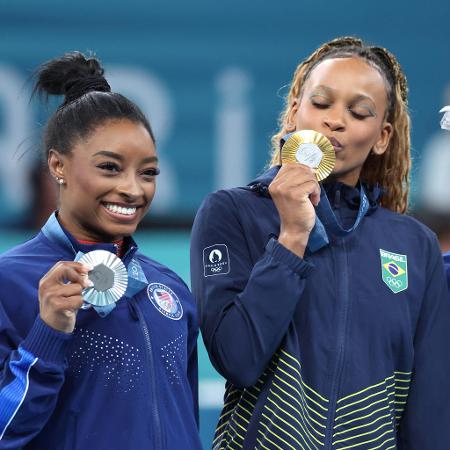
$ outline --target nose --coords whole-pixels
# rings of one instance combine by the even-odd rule
[[[130,201],[134,201],[143,196],[145,192],[138,178],[135,174],[123,174],[116,188],[120,195],[126,199]]]
[[[341,109],[337,108],[331,108],[326,110],[326,113],[323,118],[323,123],[325,127],[331,131],[342,131],[345,129],[345,125],[344,112],[339,110]]]

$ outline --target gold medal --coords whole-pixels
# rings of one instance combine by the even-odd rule
[[[330,141],[322,134],[313,130],[302,130],[291,133],[288,137],[281,149],[281,157],[282,163],[289,162],[297,162],[305,165],[313,169],[316,175],[318,181],[324,180],[333,170],[335,163],[335,153],[334,148]]]

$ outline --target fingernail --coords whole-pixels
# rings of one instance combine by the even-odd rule
[[[88,287],[93,287],[94,285],[95,284],[91,281],[93,280],[87,279],[85,282],[85,286]]]
[[[82,263],[82,266],[89,272],[93,270],[94,268],[93,266]]]

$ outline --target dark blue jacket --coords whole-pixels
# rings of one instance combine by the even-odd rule
[[[445,254],[444,255],[444,263],[446,271],[448,285],[449,295],[449,300],[450,298],[450,252],[449,252]]]
[[[450,310],[441,255],[434,234],[413,218],[397,214],[378,206],[379,190],[367,189],[371,207],[358,228],[344,238],[332,239],[331,244],[300,259],[276,241],[280,225],[278,213],[266,189],[277,172],[275,167],[247,187],[215,192],[204,201],[194,223],[191,246],[192,290],[199,303],[202,334],[213,365],[227,380],[224,408],[216,431],[214,449],[332,449],[369,449],[448,450],[450,446]],[[339,184],[327,186],[327,194],[338,218],[347,229],[354,220],[359,206],[359,190]]]
[[[77,251],[87,252],[94,249],[117,250],[113,244],[81,245],[64,232],[53,215],[36,237],[0,256],[0,353],[1,373],[0,396],[0,449],[69,450],[105,449],[112,450],[136,449],[161,450],[201,449],[197,427],[197,366],[196,343],[198,329],[195,303],[185,284],[172,271],[137,252],[133,241],[123,259],[126,266],[136,271],[141,267],[147,282],[140,288],[130,288],[109,315],[102,319],[93,309],[78,311],[75,333],[65,334],[51,329],[39,318],[38,287],[40,278],[58,261],[73,261]],[[162,305],[152,297],[152,288],[156,286],[168,293],[177,311],[170,319]]]

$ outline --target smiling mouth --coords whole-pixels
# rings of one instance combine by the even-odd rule
[[[105,208],[109,211],[113,213],[118,214],[125,216],[131,216],[135,214],[137,210],[137,206],[130,207],[126,207],[122,206],[112,203],[104,203]]]

